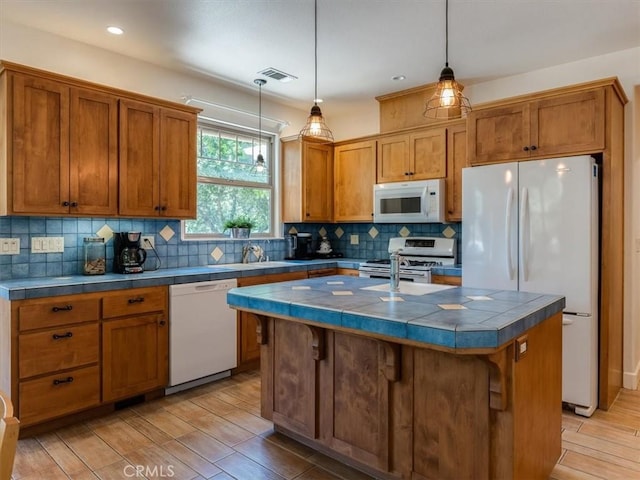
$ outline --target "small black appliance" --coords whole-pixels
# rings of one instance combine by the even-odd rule
[[[114,234],[114,272],[127,274],[132,273],[143,273],[143,265],[146,259],[146,251],[140,246],[141,238],[141,232],[118,232]]]
[[[296,238],[296,243],[294,251],[294,258],[300,260],[306,260],[314,258],[314,253],[312,245],[313,241],[311,233],[297,233]]]

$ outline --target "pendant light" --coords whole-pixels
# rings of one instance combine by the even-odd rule
[[[435,93],[428,101],[423,115],[428,118],[443,119],[459,118],[472,110],[468,99],[462,95],[463,86],[458,83],[455,79],[453,70],[449,67],[448,60],[448,21],[449,1],[445,0],[445,19],[446,23],[445,32],[445,67],[442,69]]]
[[[254,83],[259,86],[259,113],[258,117],[259,121],[259,127],[258,131],[259,135],[258,148],[258,154],[254,166],[256,172],[261,173],[266,169],[266,163],[264,158],[261,152],[262,148],[261,131],[261,124],[262,116],[261,112],[262,108],[262,101],[261,94],[262,86],[266,84],[266,80],[262,79],[254,79]]]
[[[311,109],[310,114],[305,125],[299,133],[299,138],[329,143],[333,142],[333,135],[327,126],[323,117],[320,107],[318,106],[317,81],[317,48],[318,44],[317,37],[317,0],[314,0],[314,24],[315,34],[314,41],[315,45],[314,56],[314,70],[315,74],[314,81],[315,89],[314,104]]]

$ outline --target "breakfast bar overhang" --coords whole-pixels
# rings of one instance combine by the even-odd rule
[[[255,314],[261,353],[261,415],[274,422],[275,430],[378,478],[400,479],[547,479],[561,453],[562,383],[562,311],[565,299],[561,296],[401,282],[400,292],[391,292],[386,281],[345,276],[334,276],[232,289],[227,298],[231,307]]]

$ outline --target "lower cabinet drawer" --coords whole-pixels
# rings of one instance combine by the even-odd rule
[[[19,378],[22,379],[99,362],[99,327],[97,323],[87,325],[68,327],[62,327],[44,332],[22,334],[18,336]]]
[[[19,387],[19,419],[23,425],[31,424],[96,406],[100,403],[100,371],[98,365],[74,370],[64,373],[52,375],[32,380],[20,382]]]
[[[166,309],[168,287],[148,287],[107,293],[103,296],[103,319],[142,314],[163,311]]]

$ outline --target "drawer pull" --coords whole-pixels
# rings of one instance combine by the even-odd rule
[[[66,311],[70,311],[74,308],[73,307],[72,305],[67,305],[63,307],[53,307],[52,310],[54,312]]]
[[[136,297],[138,298],[133,298],[128,300],[128,303],[131,304],[140,303],[144,302],[144,297]]]
[[[53,381],[53,385],[57,386],[58,385],[70,383],[72,383],[74,379],[74,378],[70,376],[65,379],[54,379]]]
[[[71,338],[73,335],[73,333],[72,332],[68,332],[64,334],[53,334],[52,337],[55,341],[56,340],[67,338]]]

